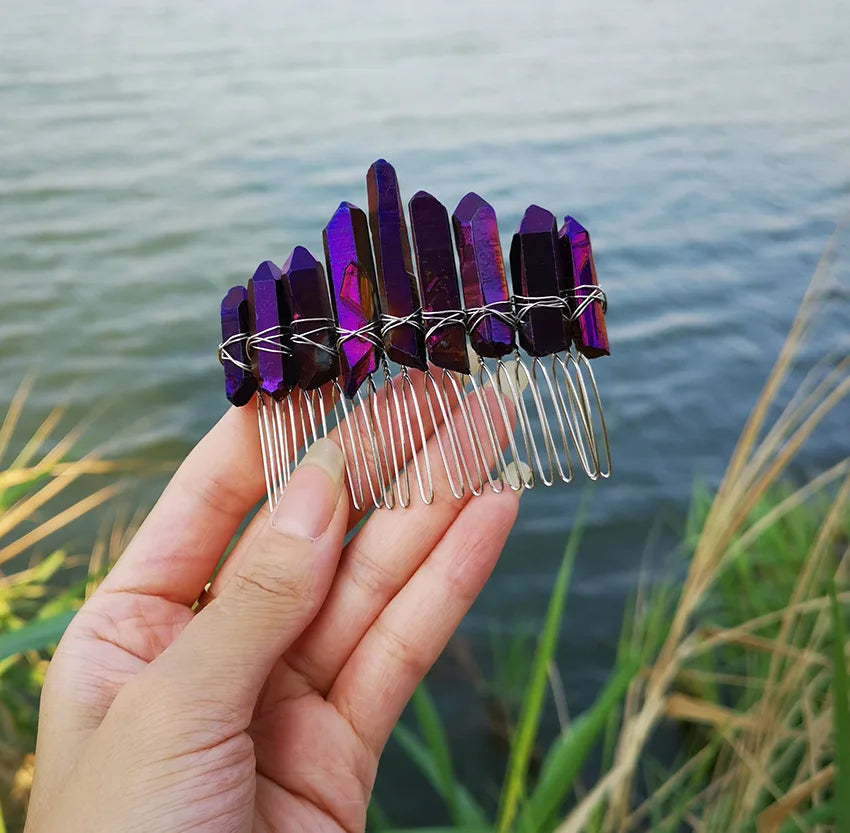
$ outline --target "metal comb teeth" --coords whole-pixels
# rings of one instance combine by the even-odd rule
[[[611,475],[610,451],[600,396],[590,361],[610,352],[605,322],[608,298],[598,285],[589,234],[578,221],[567,215],[559,231],[554,213],[535,205],[528,207],[510,244],[508,279],[494,208],[476,193],[466,194],[452,214],[430,193],[418,191],[405,211],[396,174],[390,163],[378,159],[367,172],[368,212],[343,201],[323,231],[325,267],[305,248],[297,245],[281,269],[269,260],[261,263],[246,287],[233,287],[222,300],[219,358],[224,367],[227,398],[242,407],[256,395],[263,468],[270,508],[274,508],[305,449],[320,437],[334,436],[343,449],[352,504],[357,508],[408,506],[414,498],[428,504],[441,489],[455,497],[572,481],[574,461],[591,480]]]

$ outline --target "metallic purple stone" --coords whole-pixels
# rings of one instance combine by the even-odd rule
[[[291,312],[291,331],[294,336],[300,335],[313,344],[292,340],[291,351],[298,385],[305,390],[315,389],[335,379],[339,373],[339,364],[336,354],[336,336],[333,308],[323,267],[306,248],[297,245],[283,266],[280,286],[286,305]]]
[[[369,169],[367,176],[369,219],[375,256],[376,274],[382,313],[398,318],[417,315],[417,324],[408,323],[395,326],[385,331],[384,346],[388,357],[399,364],[424,370],[427,366],[426,361],[424,337],[419,317],[420,304],[412,262],[409,239],[397,176],[391,164],[380,158]]]
[[[351,332],[366,327],[377,328],[380,312],[375,281],[373,260],[366,215],[359,207],[343,201],[322,233],[330,287],[336,310],[336,319],[341,330]],[[351,399],[368,376],[376,370],[381,350],[368,338],[352,337],[344,340],[340,347],[340,362],[344,394]]]
[[[273,343],[255,345],[254,363],[259,381],[260,390],[276,399],[281,399],[289,393],[293,384],[291,365],[283,354],[275,348],[274,342],[281,342],[281,327],[284,332],[288,328],[290,316],[279,291],[281,271],[272,261],[264,261],[257,268],[248,286],[248,298],[253,335],[269,337]]]
[[[548,297],[560,297],[565,285],[555,215],[534,204],[526,210],[517,232],[513,236],[510,253],[511,274],[515,299],[518,309],[524,304],[524,300],[516,301],[516,296],[521,296],[525,299]],[[567,350],[571,334],[566,326],[562,308],[541,306],[527,310],[521,318],[519,329],[519,340],[521,345],[531,356],[544,356]]]
[[[568,215],[559,233],[565,277],[570,288],[598,286],[589,233],[578,221]],[[572,333],[577,349],[589,359],[610,354],[609,344],[604,314],[600,303],[595,301],[589,304],[574,323]],[[576,302],[579,306],[583,298],[589,297],[590,289],[576,289]]]
[[[233,405],[241,407],[249,401],[257,389],[257,382],[252,372],[239,365],[251,365],[247,357],[245,341],[238,337],[249,332],[249,319],[248,296],[246,288],[242,286],[235,286],[228,291],[221,302],[221,321],[222,343],[226,343],[231,339],[236,339],[227,345],[225,349],[227,356],[222,355],[222,362],[224,370],[226,396]]]
[[[477,194],[469,193],[460,201],[452,217],[456,244],[460,262],[460,273],[464,299],[467,310],[491,305],[498,311],[510,314],[511,305],[495,213],[493,208]],[[504,356],[515,348],[514,328],[494,315],[487,315],[471,331],[470,338],[473,349],[481,356],[494,358]]]
[[[447,210],[436,198],[424,191],[418,191],[409,202],[409,209],[423,309],[427,312],[459,311],[461,307],[457,270]],[[463,324],[455,323],[436,327],[427,338],[428,356],[433,365],[463,373],[469,373],[469,363],[466,345],[466,334]],[[425,323],[426,331],[434,327],[435,321],[428,319]]]

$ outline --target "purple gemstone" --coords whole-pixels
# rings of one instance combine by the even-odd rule
[[[235,286],[228,291],[221,302],[221,326],[223,350],[221,357],[225,375],[225,386],[227,399],[235,406],[245,406],[257,389],[257,382],[252,372],[244,368],[250,365],[247,356],[245,339],[241,337],[249,334],[249,319],[248,296],[246,288],[242,286]]]
[[[512,311],[495,213],[492,207],[477,194],[469,193],[459,203],[452,217],[456,244],[460,261],[460,273],[464,299],[467,310],[488,306],[507,315]],[[515,348],[514,329],[510,324],[489,313],[470,332],[471,345],[479,355],[496,358],[507,354]]]
[[[409,208],[423,309],[429,313],[461,310],[461,304],[457,270],[447,210],[436,198],[424,191],[418,191],[409,202]],[[425,323],[425,329],[432,332],[427,338],[428,357],[435,366],[469,374],[469,363],[466,345],[466,332],[462,322],[435,327],[436,321],[429,317]]]
[[[369,168],[367,175],[369,219],[375,256],[376,274],[382,312],[386,315],[401,318],[419,314],[420,305],[412,263],[410,246],[397,177],[394,169],[386,160],[380,159]],[[386,354],[392,360],[404,366],[426,369],[424,336],[420,319],[415,323],[400,324],[387,330],[384,339]]]
[[[298,386],[306,390],[317,388],[336,378],[339,373],[339,364],[336,354],[336,333],[333,308],[323,267],[306,248],[297,245],[283,266],[280,286],[287,306],[291,313],[291,331],[293,336],[303,336],[305,341],[293,338],[291,346]]]
[[[292,388],[292,372],[291,365],[281,351],[280,346],[284,341],[290,317],[279,291],[281,271],[272,261],[264,261],[257,268],[248,286],[248,300],[253,333],[258,338],[254,347],[254,361],[261,391],[277,399],[285,397]]]
[[[359,207],[347,202],[342,202],[324,230],[323,237],[329,281],[336,311],[336,319],[341,331],[352,332],[371,327],[371,333],[376,333],[380,310],[375,283],[373,261],[366,215]],[[343,389],[346,396],[352,397],[366,378],[377,369],[381,349],[369,338],[351,337],[343,340],[339,350]]]
[[[513,236],[510,253],[511,272],[516,308],[520,313],[526,299],[561,297],[564,281],[555,214],[533,204],[526,210],[518,230]],[[569,343],[569,333],[566,327],[562,308],[541,306],[526,310],[521,316],[519,330],[519,340],[522,347],[531,355],[544,356],[567,350]]]
[[[591,287],[598,286],[589,233],[578,221],[568,215],[559,233],[562,259],[566,281],[569,287],[576,289],[576,304],[580,305],[583,299],[588,297],[592,291]],[[594,358],[610,354],[606,325],[602,305],[597,301],[592,301],[573,323],[572,335],[578,350],[588,358]],[[589,287],[584,289],[578,287]]]

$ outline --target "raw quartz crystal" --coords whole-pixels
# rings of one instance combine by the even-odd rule
[[[493,208],[477,194],[469,193],[460,201],[452,217],[456,244],[460,262],[460,273],[464,299],[468,311],[493,304],[492,309],[507,314],[512,311],[495,213]],[[515,348],[514,328],[508,323],[493,314],[487,314],[471,329],[470,338],[473,349],[481,356],[497,358],[506,355]]]
[[[352,398],[366,378],[377,369],[380,353],[378,327],[380,311],[375,282],[375,271],[366,216],[362,209],[348,202],[342,202],[323,231],[323,239],[330,287],[336,310],[336,318],[342,335],[339,353],[343,392],[348,398]],[[361,334],[349,337],[352,332]]]
[[[228,291],[221,302],[221,322],[222,344],[226,344],[225,350],[226,354],[221,356],[224,370],[226,396],[233,405],[241,407],[249,401],[257,389],[257,383],[253,373],[241,365],[250,366],[244,337],[249,331],[249,316],[248,293],[244,286],[235,286]]]
[[[384,345],[387,357],[404,366],[426,369],[425,345],[420,313],[420,303],[413,269],[409,237],[397,177],[393,166],[382,158],[371,165],[367,173],[367,188],[370,225],[375,256],[376,275],[382,313],[398,319],[414,318],[414,322],[400,323],[385,330]]]
[[[568,215],[559,233],[559,239],[564,270],[568,286],[576,290],[575,308],[577,309],[598,284],[589,234],[586,228],[573,218]],[[601,303],[593,300],[577,317],[573,323],[572,336],[578,350],[589,359],[610,354],[609,344],[604,314]]]
[[[461,310],[461,303],[457,270],[447,209],[434,197],[425,191],[419,191],[409,201],[409,210],[423,311],[434,313]],[[426,340],[429,359],[435,366],[468,374],[470,369],[466,343],[466,332],[462,323],[449,323],[440,326],[426,317],[424,330],[431,331]]]
[[[510,265],[514,295],[523,297],[515,303],[517,310],[521,311],[526,299],[563,297],[563,291],[566,287],[560,251],[555,214],[533,204],[526,211],[512,241],[510,252]],[[569,329],[563,315],[563,307],[541,305],[527,309],[520,317],[518,336],[521,345],[531,356],[544,356],[568,350],[570,336]]]
[[[308,250],[301,246],[296,246],[283,266],[280,286],[286,305],[291,313],[291,332],[293,336],[304,336],[303,340],[294,338],[291,345],[292,359],[297,375],[297,383],[304,390],[315,389],[335,379],[339,372],[339,363],[336,354],[336,338],[333,308],[324,269]]]
[[[293,387],[294,375],[292,363],[288,356],[284,355],[286,335],[291,318],[280,289],[281,270],[271,261],[264,261],[257,268],[248,285],[248,300],[252,333],[256,336],[254,347],[254,363],[260,391],[278,400],[284,398]]]

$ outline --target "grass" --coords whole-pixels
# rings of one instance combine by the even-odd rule
[[[850,832],[850,683],[847,666],[848,561],[850,546],[850,457],[799,484],[787,470],[829,413],[850,394],[850,358],[823,359],[789,392],[789,374],[819,307],[833,251],[829,250],[815,275],[786,342],[738,442],[722,482],[713,493],[697,490],[670,573],[684,579],[640,587],[628,608],[614,668],[590,708],[571,721],[554,660],[568,593],[571,567],[580,543],[580,521],[565,550],[542,627],[532,653],[517,641],[499,648],[494,681],[478,680],[507,743],[503,779],[495,797],[461,781],[446,727],[425,685],[421,686],[393,738],[444,805],[446,823],[431,833],[628,833],[632,831],[727,833]],[[63,415],[51,413],[15,457],[4,464],[27,392],[23,385],[0,427],[0,636],[0,807],[0,832],[20,830],[31,769],[37,698],[51,646],[124,541],[109,523],[84,557],[89,575],[68,589],[67,569],[82,560],[48,544],[74,520],[91,512],[105,513],[120,487],[113,482],[63,504],[68,486],[94,476],[115,477],[118,465],[94,455],[69,461],[79,429],[52,440]],[[376,801],[369,811],[369,829],[383,833],[397,830]],[[561,729],[550,737],[541,716],[554,705]],[[661,727],[676,732],[675,752],[655,741]]]

